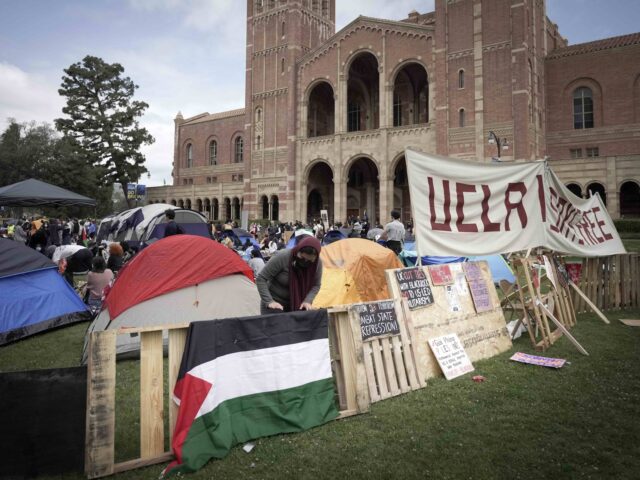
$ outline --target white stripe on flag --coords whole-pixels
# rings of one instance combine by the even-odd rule
[[[213,385],[196,416],[197,418],[213,410],[224,401],[242,396],[288,389],[331,377],[332,373],[331,369],[328,338],[275,347],[228,354],[197,366],[187,373],[204,380]]]

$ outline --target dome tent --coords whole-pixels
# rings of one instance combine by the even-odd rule
[[[322,286],[313,303],[314,306],[319,308],[386,299],[390,298],[387,287],[385,269],[403,268],[402,264],[392,251],[372,241],[358,238],[349,238],[332,243],[322,248],[320,256],[323,266]]]
[[[210,239],[192,235],[176,235],[156,241],[137,255],[121,270],[117,279],[104,300],[102,310],[87,331],[82,362],[86,361],[88,339],[91,332],[126,327],[156,326],[205,320],[256,315],[260,312],[259,297],[251,268],[234,252]],[[137,353],[139,349],[139,336],[119,335],[115,351],[118,356]]]
[[[58,272],[55,264],[42,254],[18,242],[0,238],[0,346],[7,343],[54,328],[82,321],[88,321],[91,317],[87,307],[76,293]]]

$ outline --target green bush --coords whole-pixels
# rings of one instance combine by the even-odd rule
[[[619,233],[640,233],[640,219],[619,219],[613,221]]]

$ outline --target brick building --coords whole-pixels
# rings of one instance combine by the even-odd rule
[[[357,215],[385,221],[392,207],[401,211],[404,220],[411,218],[404,150],[408,146],[439,154],[482,161],[528,161],[548,156],[555,171],[576,194],[585,195],[597,190],[606,200],[611,216],[640,215],[640,33],[570,46],[546,14],[544,0],[435,0],[435,12],[421,14],[414,11],[401,21],[360,17],[335,33],[335,0],[247,0],[246,108],[227,112],[175,118],[174,186],[148,188],[149,201],[170,203],[199,210],[215,220],[239,219],[241,210],[248,210],[250,219],[307,220],[327,208],[330,218],[338,222]]]

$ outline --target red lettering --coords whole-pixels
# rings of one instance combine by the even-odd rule
[[[604,220],[600,220],[597,215],[597,212],[601,211],[600,207],[595,207],[591,209],[596,220],[596,224],[597,224],[605,240],[612,240],[613,236],[609,233],[607,233],[603,230],[602,226],[607,224]]]
[[[556,207],[556,203],[558,198],[558,196],[553,187],[550,187],[550,194],[552,198],[550,203],[550,207],[551,209],[554,213],[558,214],[558,211]],[[558,229],[555,224],[551,224],[550,229],[555,232],[559,233]]]
[[[438,224],[435,209],[435,191],[432,177],[428,177],[429,192],[430,220],[432,230],[441,231],[451,231],[450,193],[449,188],[449,180],[443,180],[444,200],[443,208],[444,212],[444,222]]]
[[[488,215],[489,207],[489,201],[491,194],[490,190],[488,185],[482,185],[483,194],[481,219],[483,224],[483,232],[492,232],[500,230],[500,223],[491,222]]]
[[[527,215],[524,206],[522,202],[527,191],[525,184],[522,182],[516,182],[514,183],[509,183],[505,193],[505,206],[507,210],[505,225],[505,230],[510,232],[509,218],[512,210],[516,210],[522,226],[522,228],[526,228],[527,222]],[[516,202],[512,202],[510,196],[511,192],[520,192],[520,199]]]
[[[543,179],[542,175],[537,174],[536,177],[538,185],[538,196],[541,208],[542,221],[546,223],[546,202],[544,188]]]
[[[457,201],[456,210],[457,216],[456,225],[459,232],[478,232],[478,228],[475,224],[463,223],[464,219],[464,192],[470,193],[476,191],[476,187],[473,185],[461,183],[456,183],[456,189]]]

